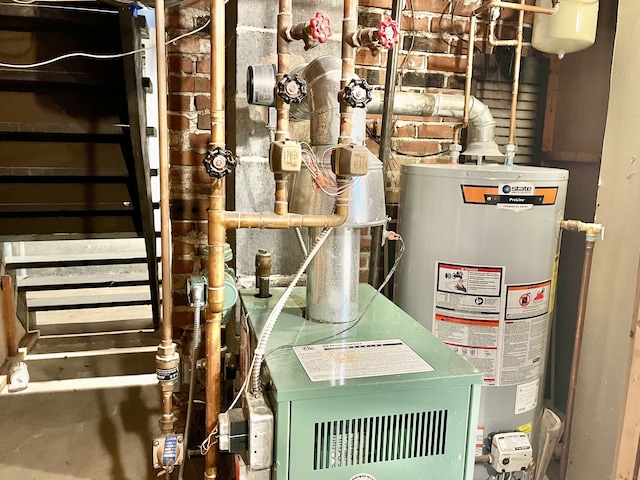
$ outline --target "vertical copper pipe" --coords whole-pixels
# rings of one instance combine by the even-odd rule
[[[563,444],[561,457],[560,480],[566,480],[568,465],[568,458],[570,445],[572,424],[574,409],[581,349],[584,327],[590,277],[594,246],[596,241],[595,236],[587,234],[585,242],[585,250],[580,288],[576,329],[573,352],[566,412],[565,426],[563,436]]]
[[[518,97],[519,85],[520,71],[522,51],[524,20],[525,9],[519,10],[517,34],[514,64],[514,75],[512,91],[511,111],[509,131],[508,145],[515,145],[516,115]],[[520,0],[521,6],[526,6],[526,0]]]
[[[11,357],[16,356],[18,353],[17,330],[16,325],[17,320],[16,315],[13,284],[10,276],[6,275],[3,275],[1,281],[3,304],[3,314],[5,330],[7,351],[8,356]]]
[[[159,161],[160,197],[161,243],[162,299],[162,341],[156,358],[157,368],[171,368],[177,364],[175,356],[175,345],[172,338],[172,271],[170,205],[168,124],[167,107],[167,75],[165,33],[165,11],[164,0],[156,0],[155,5],[156,35],[157,87],[158,103]],[[172,397],[174,382],[170,381],[164,381],[160,383],[162,398],[162,416],[160,422],[161,433],[165,435],[173,433],[174,419]]]
[[[209,222],[208,229],[209,257],[209,278],[208,306],[205,318],[206,370],[206,388],[205,427],[208,436],[216,429],[220,411],[221,385],[221,360],[220,356],[222,311],[224,303],[224,246],[226,239],[226,230],[222,222]],[[225,148],[225,7],[224,0],[211,0],[210,8],[211,18],[211,146]],[[224,211],[226,200],[226,182],[222,179],[211,179],[209,209],[213,211]],[[212,445],[205,457],[205,479],[216,479],[218,471],[218,451],[216,445]]]
[[[355,75],[355,56],[356,50],[353,44],[353,38],[357,31],[357,16],[358,0],[344,0],[344,12],[342,38],[342,76],[340,84],[341,92]],[[340,127],[339,144],[348,144],[352,142],[352,126],[353,108],[346,103],[342,97],[340,100]]]
[[[277,19],[277,67],[276,82],[280,82],[285,75],[289,74],[290,70],[290,50],[289,41],[287,37],[287,31],[292,27],[292,4],[291,0],[279,0],[279,11]],[[289,105],[280,97],[276,96],[277,121],[276,128],[276,141],[280,141],[288,139],[289,135]]]
[[[168,124],[167,107],[167,80],[166,76],[167,68],[166,60],[164,0],[155,0],[156,37],[157,86],[158,104],[159,166],[160,190],[161,247],[162,283],[162,344],[169,347],[173,342],[172,321],[171,237],[170,211],[169,164]]]

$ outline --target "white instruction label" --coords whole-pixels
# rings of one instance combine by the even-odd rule
[[[387,340],[299,346],[293,347],[295,353],[311,381],[315,382],[322,381],[347,379],[426,372],[435,370],[415,352],[400,339]]]
[[[495,384],[497,372],[501,312],[503,303],[503,289],[504,267],[493,267],[466,265],[438,262],[436,266],[436,276],[435,307],[433,329],[433,334],[485,375],[485,384],[491,385]]]
[[[549,322],[549,310],[551,290],[551,280],[542,282],[523,285],[507,285],[507,295],[502,357],[502,365],[500,373],[500,385],[515,385],[530,382],[541,377],[543,373],[544,356]]]
[[[515,407],[515,414],[519,414],[527,412],[534,409],[537,405],[540,379],[535,380],[518,386],[517,389]]]

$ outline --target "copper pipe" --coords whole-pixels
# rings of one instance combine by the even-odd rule
[[[171,245],[170,202],[169,171],[169,149],[168,134],[166,56],[165,33],[164,0],[156,0],[155,9],[156,31],[157,91],[158,99],[158,119],[159,153],[160,201],[161,236],[162,301],[162,342],[165,346],[169,346],[173,343],[172,334],[172,316]]]
[[[519,12],[517,32],[514,66],[514,75],[512,91],[511,111],[509,131],[508,145],[515,145],[516,115],[518,96],[519,87],[520,71],[522,52],[524,21],[525,10],[521,9]],[[521,5],[525,5],[525,0],[520,0]]]
[[[475,45],[475,36],[477,25],[477,17],[472,14],[470,21],[470,27],[468,43],[467,62],[465,84],[464,107],[463,120],[460,128],[467,128],[469,121],[469,115],[471,99],[471,91],[473,71],[473,60]]]
[[[157,372],[171,370],[177,368],[179,362],[176,351],[176,346],[173,342],[172,313],[172,268],[170,206],[168,121],[167,108],[167,78],[165,26],[165,9],[164,0],[155,1],[157,81],[158,111],[159,151],[160,203],[161,237],[162,304],[162,340],[156,358]],[[159,423],[161,432],[164,435],[173,434],[175,418],[173,412],[172,392],[176,380],[160,381],[162,400],[162,416]]]
[[[553,8],[547,8],[530,5],[523,3],[519,4],[501,1],[491,1],[476,9],[473,13],[481,13],[489,9],[494,8],[504,8],[521,11],[545,14],[554,14],[557,10]]]
[[[346,86],[355,75],[355,57],[356,51],[355,46],[357,30],[357,18],[358,0],[344,0],[344,14],[342,32],[342,76],[340,84],[340,91],[343,92]],[[341,94],[340,103],[340,127],[339,144],[347,144],[352,143],[352,126],[353,108],[347,104]]]
[[[226,148],[225,131],[225,11],[224,0],[211,0],[210,5],[211,17],[211,143],[213,147]],[[211,307],[219,298],[209,298],[209,307],[205,315],[206,371],[206,385],[205,428],[208,435],[216,430],[220,412],[221,384],[221,334],[222,308],[214,312]],[[226,239],[226,232],[223,225],[209,223],[208,228],[209,258],[209,272],[208,281],[210,286],[222,286],[222,290],[217,296],[222,296],[222,305],[224,305],[224,246]],[[225,191],[226,183],[223,179],[212,179],[210,187],[210,197],[209,206],[210,210],[224,210],[226,201]],[[205,479],[216,479],[218,470],[218,451],[216,446],[212,445],[205,455]]]
[[[291,0],[279,0],[279,11],[277,19],[277,67],[276,82],[280,82],[285,75],[289,74],[290,70],[290,55],[289,37],[288,33],[292,25],[292,4]],[[278,141],[286,140],[290,137],[289,130],[289,105],[281,97],[277,95],[276,100],[277,119],[275,140]]]
[[[585,251],[580,289],[576,330],[570,375],[570,379],[566,411],[566,415],[561,458],[560,477],[561,480],[566,480],[567,476],[568,460],[570,445],[572,424],[574,409],[581,349],[584,327],[590,275],[593,255],[593,251],[596,239],[595,235],[587,234],[585,242]]]
[[[497,21],[493,16],[489,24],[488,43],[492,46],[496,47],[497,46],[516,46],[519,42],[516,40],[507,40],[497,39],[495,32],[496,25]]]
[[[5,330],[7,353],[7,357],[13,357],[18,354],[17,327],[17,322],[14,298],[14,292],[13,283],[10,276],[6,275],[3,275],[1,281],[3,304],[3,314]]]
[[[492,459],[491,455],[481,455],[475,457],[475,462],[474,462],[476,465],[481,464],[490,464],[492,460]]]

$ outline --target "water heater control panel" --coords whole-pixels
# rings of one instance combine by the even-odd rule
[[[521,432],[509,432],[505,433],[498,433],[493,436],[491,446],[491,466],[498,472],[515,472],[527,470],[532,459],[532,447],[528,435]]]

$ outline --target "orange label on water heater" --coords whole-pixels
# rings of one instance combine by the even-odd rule
[[[554,205],[556,201],[558,192],[558,187],[535,187],[530,191],[520,193],[516,190],[512,189],[509,183],[494,187],[467,185],[461,185],[463,199],[464,203],[471,204],[479,204],[490,205],[524,203],[531,205]]]

